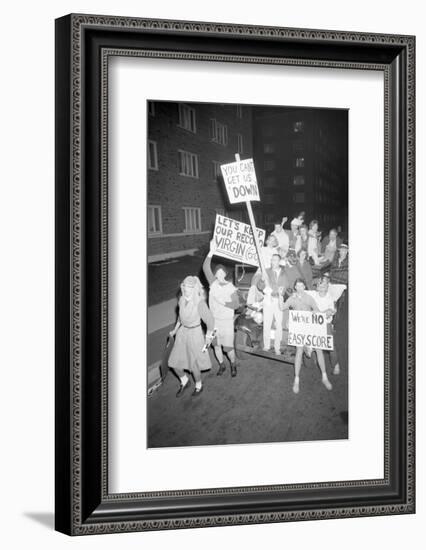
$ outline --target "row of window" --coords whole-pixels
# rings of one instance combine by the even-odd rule
[[[325,203],[330,206],[334,206],[338,207],[340,203],[340,201],[335,197],[329,195],[328,193],[316,192],[315,195],[316,202],[321,203]]]
[[[293,195],[292,200],[293,198],[293,203],[304,203],[305,201],[305,192],[294,192]],[[263,200],[265,204],[271,205],[276,204],[276,195],[274,194],[269,194],[265,193],[264,195],[264,199]]]
[[[299,134],[303,133],[305,126],[303,121],[295,121],[294,123],[293,121],[291,128],[294,133]],[[275,131],[276,129],[277,128],[272,125],[265,125],[262,130],[263,135],[266,137],[270,137],[275,135]],[[281,128],[280,126],[280,130],[281,132]]]
[[[196,207],[183,207],[184,232],[201,232],[201,209]],[[160,205],[149,205],[147,214],[148,218],[147,223],[149,235],[160,234],[162,233],[162,210]]]
[[[178,165],[179,175],[191,177],[195,178],[199,178],[199,158],[197,154],[182,150],[178,150]],[[151,170],[158,170],[159,167],[158,162],[158,156],[157,143],[152,140],[148,140],[148,168]],[[220,161],[212,161],[212,171],[211,175],[213,180],[216,180],[220,173]],[[238,153],[243,154],[243,136],[237,133],[238,143]]]
[[[179,118],[178,126],[193,133],[197,133],[196,114],[196,107],[181,103],[180,103],[178,105],[178,120]],[[225,145],[227,144],[227,126],[219,122],[215,119],[211,119],[210,131],[212,140],[220,144]],[[155,102],[148,102],[148,112],[150,116],[155,116]],[[238,118],[243,118],[243,110],[242,105],[236,105],[236,114]]]
[[[272,187],[276,187],[277,183],[277,180],[275,176],[266,176],[263,181],[263,184],[266,190],[267,189]],[[305,179],[304,175],[303,175],[297,174],[299,175],[294,175],[292,178],[292,184],[296,186],[304,185],[305,183]]]
[[[336,185],[334,185],[328,181],[320,177],[318,180],[318,186],[320,189],[324,189],[325,191],[330,192],[336,191]]]
[[[336,215],[332,214],[327,214],[320,216],[321,221],[325,224],[327,225],[336,224],[337,220],[338,219]]]
[[[201,208],[197,207],[182,207],[183,212],[184,228],[183,233],[194,233],[201,232],[202,228],[201,217]],[[148,205],[148,218],[147,222],[149,235],[161,234],[163,232],[162,225],[162,209],[160,205]],[[236,220],[243,221],[242,211],[234,210],[230,213],[223,208],[216,208],[215,213],[224,216],[231,217]]]
[[[276,166],[276,162],[275,159],[265,159],[264,162],[264,171],[271,171],[275,170]],[[294,166],[297,168],[301,168],[305,167],[305,161],[304,157],[296,157],[294,160]]]

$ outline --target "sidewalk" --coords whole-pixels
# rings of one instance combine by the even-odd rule
[[[148,361],[148,368],[152,367],[154,364],[158,364],[161,360],[162,354],[165,348],[168,334],[173,328],[175,324],[171,324],[160,329],[148,335],[147,357]]]
[[[180,284],[187,275],[194,275],[199,277],[203,285],[207,287],[207,282],[202,272],[202,266],[205,256],[204,252],[193,256],[185,256],[171,260],[153,263],[148,265],[148,306],[151,307],[176,298],[180,290]],[[217,257],[212,260],[212,268],[218,263],[222,263],[229,268],[231,274],[234,269],[234,264]]]
[[[177,313],[177,298],[172,298],[172,299],[159,303],[148,308],[148,335],[149,335],[163,328],[176,323]]]

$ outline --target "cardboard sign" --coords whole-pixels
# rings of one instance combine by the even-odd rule
[[[225,184],[229,200],[231,204],[249,201],[260,201],[259,193],[255,171],[253,159],[244,159],[229,164],[221,165],[221,169]]]
[[[255,245],[251,226],[242,222],[216,214],[216,219],[213,237],[216,244],[216,255],[235,261],[255,266],[259,266],[258,257]],[[257,228],[258,238],[262,247],[265,240],[265,230]]]
[[[327,322],[325,313],[309,311],[289,310],[289,318],[288,345],[297,346],[306,346],[326,350],[334,350],[333,335],[327,334]]]

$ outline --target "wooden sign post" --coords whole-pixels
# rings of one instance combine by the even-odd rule
[[[241,161],[239,154],[235,154],[236,162],[224,165],[220,165],[229,199],[231,204],[245,202],[247,208],[260,268],[266,283],[268,280],[263,260],[251,203],[252,200],[260,200],[253,159],[246,159]]]

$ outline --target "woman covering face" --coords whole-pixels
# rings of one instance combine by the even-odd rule
[[[182,295],[179,301],[179,315],[175,328],[170,333],[171,337],[176,337],[174,345],[169,358],[169,365],[176,373],[181,383],[176,397],[180,397],[190,385],[190,380],[186,372],[191,373],[195,381],[195,388],[192,395],[197,396],[203,391],[201,372],[212,368],[209,353],[202,350],[204,346],[210,344],[213,337],[214,319],[205,301],[204,291],[198,276],[187,276],[181,284]],[[207,325],[207,333],[205,338],[201,326],[201,320]]]

